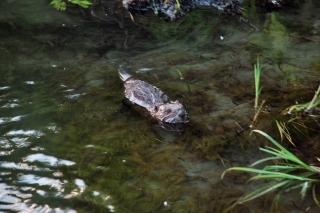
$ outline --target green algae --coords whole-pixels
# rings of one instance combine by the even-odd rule
[[[51,6],[58,10],[66,10],[67,6],[66,2],[64,2],[60,0],[51,0],[50,5],[53,5]],[[92,4],[91,1],[85,0],[70,0],[69,2],[76,5],[79,5],[80,7],[87,8]]]

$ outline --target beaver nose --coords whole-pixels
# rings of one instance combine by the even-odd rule
[[[184,110],[180,110],[178,114],[179,114],[179,117],[184,117],[185,115],[185,111]]]

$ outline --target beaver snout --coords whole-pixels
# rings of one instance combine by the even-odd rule
[[[185,117],[186,114],[185,110],[181,109],[181,111],[180,109],[178,113],[179,117]]]
[[[184,109],[180,109],[178,113],[179,118],[183,121],[183,123],[189,122],[189,117],[185,110]]]

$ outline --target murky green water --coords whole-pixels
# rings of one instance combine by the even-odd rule
[[[247,17],[260,31],[254,32],[235,17],[230,17],[207,9],[193,11],[177,22],[164,22],[154,17],[135,17],[135,23],[119,27],[118,23],[103,23],[82,12],[57,12],[44,3],[35,1],[0,1],[0,212],[215,212],[220,213],[240,196],[258,187],[260,183],[246,183],[250,175],[242,173],[230,173],[224,180],[220,180],[221,173],[232,165],[246,166],[262,157],[257,147],[265,142],[249,136],[249,129],[239,134],[250,123],[254,113],[254,88],[253,67],[258,54],[262,65],[262,96],[271,112],[260,114],[256,127],[273,135],[277,135],[274,124],[275,119],[287,119],[280,115],[285,108],[297,102],[305,102],[311,99],[319,83],[320,61],[320,4],[314,1],[307,1],[298,7],[290,7],[277,13],[263,14],[248,9]],[[140,78],[162,89],[173,100],[178,100],[183,103],[191,119],[185,131],[180,133],[167,132],[123,103],[123,82],[119,79],[117,71],[119,65],[126,65]],[[318,208],[308,196],[303,202],[299,200],[299,192],[286,192],[282,199],[279,208],[279,212],[319,212]],[[269,212],[273,197],[272,195],[236,207],[235,212]],[[183,74],[184,80],[180,79],[179,71]]]

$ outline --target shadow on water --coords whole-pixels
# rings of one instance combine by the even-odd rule
[[[319,83],[320,27],[319,4],[308,0],[300,9],[293,7],[275,13],[265,14],[248,9],[246,15],[260,30],[255,32],[234,17],[229,17],[212,10],[197,9],[175,22],[165,22],[153,16],[136,16],[133,25],[119,25],[118,21],[111,24],[96,20],[81,10],[72,14],[55,11],[46,5],[32,4],[21,9],[19,3],[1,3],[0,11],[16,11],[11,13],[0,13],[0,72],[2,77],[0,81],[0,211],[20,212],[137,212],[221,212],[243,195],[263,184],[258,182],[248,182],[250,174],[242,172],[227,173],[225,180],[220,179],[221,173],[231,166],[246,166],[263,156],[257,148],[268,143],[254,136],[250,137],[248,127],[254,115],[254,86],[253,67],[258,54],[263,67],[261,82],[263,86],[261,97],[267,101],[266,110],[260,114],[255,127],[278,137],[274,120],[286,121],[290,118],[280,114],[285,108],[296,103],[304,103],[311,99]],[[191,120],[184,132],[179,133],[167,132],[132,109],[123,104],[123,82],[119,79],[117,71],[119,65],[124,65],[136,72],[136,77],[160,88],[173,100],[178,100],[185,106]],[[300,120],[290,129],[299,128],[299,132],[291,134],[300,142],[298,154],[308,162],[308,155],[315,157],[318,149],[314,142],[318,137],[318,123],[313,120]],[[299,198],[299,192],[286,192],[278,208],[278,212],[315,212],[319,210],[309,196],[302,202]],[[262,198],[236,207],[233,212],[268,212],[275,195],[271,194]],[[41,20],[33,14],[25,18],[28,7],[41,15],[44,10],[48,15]],[[313,148],[301,145],[306,141]]]

